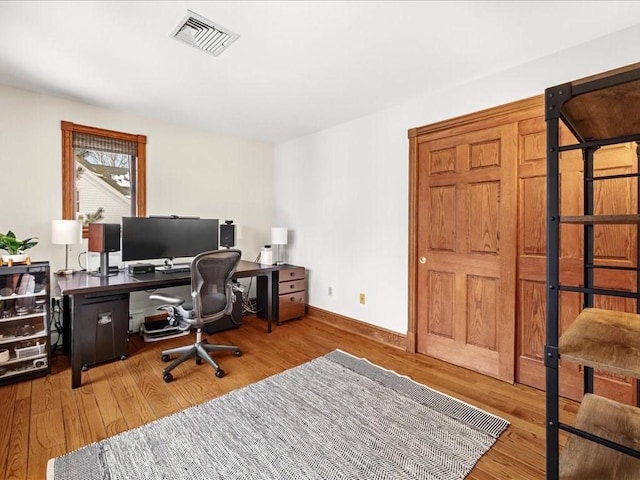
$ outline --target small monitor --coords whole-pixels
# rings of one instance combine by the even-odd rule
[[[185,257],[193,257],[200,253],[218,249],[218,233],[219,223],[218,219],[204,219],[193,217],[179,217],[175,216],[157,217],[122,217],[122,261],[158,259],[170,259]]]

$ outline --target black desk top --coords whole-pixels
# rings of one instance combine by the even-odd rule
[[[96,276],[86,272],[77,272],[71,275],[56,275],[56,279],[61,295],[86,294],[95,292],[102,293],[121,291],[133,291],[186,285],[190,283],[190,272],[172,273],[165,273],[157,272],[145,274],[130,275],[126,269],[112,276],[104,277]],[[282,265],[267,265],[241,260],[233,278],[238,278],[258,276],[281,269]]]

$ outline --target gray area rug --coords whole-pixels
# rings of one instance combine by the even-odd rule
[[[332,353],[207,402],[93,444],[49,461],[47,471],[48,480],[227,479],[394,479],[463,479],[508,426],[508,422],[352,355],[337,350]]]

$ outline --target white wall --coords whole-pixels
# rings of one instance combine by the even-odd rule
[[[52,272],[64,266],[64,246],[51,245],[51,220],[61,218],[62,210],[61,162],[61,120],[147,136],[147,215],[167,214],[188,215],[233,220],[239,225],[240,237],[236,245],[243,250],[243,259],[254,260],[265,243],[269,243],[273,208],[273,146],[265,143],[215,134],[57,98],[0,86],[0,231],[13,230],[18,237],[38,236],[39,244],[29,251],[32,260],[50,260]],[[86,256],[81,255],[81,266],[77,262],[78,255],[86,250],[86,243],[70,247],[69,265],[76,269],[86,265]]]
[[[19,237],[38,236],[41,243],[29,252],[33,260],[50,260],[53,271],[64,265],[64,247],[50,245],[50,220],[61,217],[61,120],[148,136],[147,214],[195,215],[235,220],[240,226],[243,259],[254,260],[262,244],[269,243],[271,225],[289,227],[289,262],[308,267],[309,304],[402,333],[407,328],[408,228],[408,129],[543,93],[548,86],[640,61],[634,46],[640,44],[640,26],[469,84],[427,94],[406,104],[276,146],[266,144],[201,131],[57,98],[0,86],[0,178],[3,184],[0,205],[0,231],[14,230]],[[78,253],[86,251],[86,244],[72,247],[70,262],[76,269]],[[366,293],[366,305],[359,305],[359,292]],[[131,299],[138,309],[144,299]]]
[[[274,222],[290,229],[289,262],[308,267],[309,282],[308,303],[314,306],[402,333],[407,331],[408,264],[408,129],[544,93],[544,88],[640,61],[640,55],[633,46],[640,44],[640,25],[537,61],[474,82],[427,94],[409,103],[276,146],[275,155]],[[366,304],[359,304],[359,292],[366,293]],[[332,287],[333,295],[328,296],[328,287]]]

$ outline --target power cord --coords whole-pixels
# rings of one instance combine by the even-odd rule
[[[59,344],[62,338],[63,329],[62,328],[62,307],[60,304],[60,298],[51,298],[51,312],[49,329],[50,333],[50,336],[55,332],[57,335],[55,343],[51,341],[51,352],[52,354],[63,347]]]
[[[77,261],[81,271],[86,271],[86,267],[83,266],[80,260],[82,255],[85,255],[86,258],[87,254],[87,251],[83,251],[85,252],[80,252],[77,257]]]
[[[248,288],[241,283],[237,280],[233,280],[233,289],[234,293],[242,295],[242,310],[241,315],[248,314],[255,314],[254,307],[248,299],[248,295],[245,295],[245,292],[248,292],[251,287],[251,280]],[[236,322],[231,314],[232,321],[238,325],[243,322]]]
[[[243,294],[243,298],[242,309],[243,314],[253,314],[253,315],[257,314],[257,306],[254,301],[251,300],[248,295]],[[253,277],[250,277],[249,283],[246,289],[247,293],[251,291],[253,281]],[[261,256],[260,252],[255,259],[253,263],[259,263]]]
[[[254,304],[248,297],[243,295],[243,301],[242,306],[243,310],[243,314],[253,314],[253,315],[257,314],[257,310],[255,305]]]

